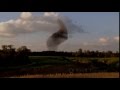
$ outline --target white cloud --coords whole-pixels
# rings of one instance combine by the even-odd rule
[[[114,40],[118,42],[119,42],[119,36],[115,36],[117,37],[114,37]]]
[[[94,40],[91,42],[85,42],[80,46],[86,49],[88,48],[89,49],[95,50],[99,50],[103,51],[108,50],[118,51],[119,49],[119,43],[115,41],[119,41],[119,37],[117,36],[115,37],[110,37],[112,38],[108,37],[102,37],[97,39],[99,40],[94,41]]]
[[[46,12],[45,11],[44,16],[56,16],[57,18],[58,14],[59,13],[51,12]]]
[[[30,19],[32,16],[33,15],[29,12],[22,12],[20,16],[22,19]]]
[[[107,43],[109,39],[110,38],[105,38],[103,37],[99,39],[99,42],[103,43]]]
[[[42,31],[53,32],[57,31],[59,27],[57,23],[57,19],[59,18],[62,19],[66,26],[67,26],[69,33],[72,32],[82,31],[78,26],[72,23],[72,22],[73,21],[68,18],[64,16],[59,15],[59,13],[50,12],[46,12],[41,16],[33,16],[31,12],[22,12],[20,16],[17,18],[19,19],[9,20],[5,22],[0,22],[0,36],[8,37],[15,36],[20,34],[29,33]]]

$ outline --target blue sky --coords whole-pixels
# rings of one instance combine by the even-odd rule
[[[61,16],[65,16],[73,21],[71,22],[78,26],[82,27],[82,29],[87,33],[82,32],[74,31],[76,33],[71,33],[69,39],[65,42],[60,45],[58,49],[58,51],[64,50],[65,51],[76,51],[80,48],[84,49],[85,51],[86,49],[93,50],[98,50],[103,51],[107,50],[118,51],[119,49],[119,13],[117,12],[56,12]],[[21,31],[17,31],[17,33],[16,33],[16,29],[13,31],[10,31],[9,28],[5,28],[7,27],[6,22],[10,20],[14,20],[19,19],[20,16],[22,12],[0,12],[0,46],[6,44],[12,44],[16,46],[14,47],[18,47],[22,45],[26,45],[27,47],[32,49],[32,51],[38,51],[47,50],[46,43],[46,41],[48,38],[53,32],[48,32],[38,31],[30,33],[26,33],[26,32],[22,34]],[[45,13],[43,12],[31,12],[32,14],[32,16],[38,17],[43,15]],[[16,34],[14,37],[10,37],[4,36],[2,34],[6,35],[7,32],[7,34],[11,33],[12,32],[12,34]],[[20,36],[18,33],[20,32]],[[24,17],[26,15],[25,13]],[[14,29],[13,27],[12,29]],[[22,32],[24,32],[23,30]]]

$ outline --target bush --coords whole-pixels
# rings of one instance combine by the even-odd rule
[[[23,46],[25,47],[20,47],[18,51],[14,51],[16,50],[12,48],[8,49],[7,46],[4,45],[4,48],[6,49],[0,50],[0,65],[1,67],[6,66],[4,67],[9,66],[17,65],[26,64],[30,63],[29,56],[28,58],[30,50],[28,49],[26,48],[28,47]]]

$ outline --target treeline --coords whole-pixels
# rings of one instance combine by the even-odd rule
[[[96,51],[84,50],[84,51],[81,49],[80,49],[76,52],[68,52],[58,51],[60,52],[54,51],[48,51],[36,52],[32,52],[31,51],[30,56],[62,56],[75,57],[102,57],[100,58],[109,57],[119,57],[119,52],[112,53],[114,52],[110,51],[105,51],[107,52],[102,51],[104,52]]]
[[[30,62],[29,59],[30,48],[29,50],[26,46],[22,46],[17,49],[14,48],[13,45],[2,45],[2,49],[0,49],[0,66],[9,66],[13,65],[11,66],[16,65],[21,65],[26,64]]]
[[[105,51],[107,52],[103,51],[101,52],[97,50],[97,51],[84,50],[84,51],[81,49],[80,48],[77,52],[76,51],[74,55],[76,56],[85,57],[103,57],[101,58],[108,57],[119,57],[119,52],[118,51],[114,52],[110,51]]]
[[[74,52],[66,52],[58,51],[60,52],[54,51],[43,51],[41,52],[32,52],[31,51],[30,56],[74,56],[73,53]]]
[[[104,52],[96,51],[84,50],[84,51],[81,49],[80,49],[76,52],[67,52],[59,51],[61,52],[54,51],[50,51],[34,52],[30,52],[32,51],[25,46],[22,46],[18,48],[14,48],[13,45],[2,45],[2,49],[0,49],[0,66],[16,65],[26,64],[30,63],[29,56],[61,56],[76,57],[103,57],[101,58],[108,57],[119,57],[119,52],[114,53],[111,51]]]

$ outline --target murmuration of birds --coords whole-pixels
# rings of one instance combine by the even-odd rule
[[[64,23],[61,19],[58,19],[57,22],[58,23],[60,28],[59,28],[57,32],[53,33],[48,39],[47,42],[47,46],[49,51],[56,51],[57,50],[59,45],[66,41],[68,38],[68,32],[67,28]]]

